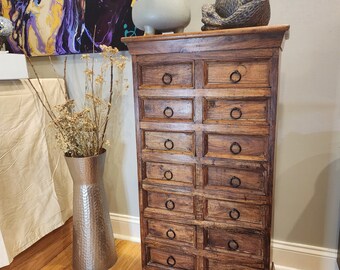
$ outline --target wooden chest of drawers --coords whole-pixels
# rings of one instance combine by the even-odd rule
[[[142,259],[143,269],[240,270],[270,269],[271,260],[270,249],[272,218],[273,172],[279,58],[283,39],[288,30],[289,26],[262,27],[156,36],[125,38],[124,42],[128,45],[133,61],[134,86],[136,122],[141,225]]]

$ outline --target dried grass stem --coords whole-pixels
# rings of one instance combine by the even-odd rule
[[[67,86],[63,87],[59,81],[59,85],[66,101],[62,104],[52,107],[47,97],[46,92],[39,76],[30,58],[27,58],[40,87],[41,93],[33,83],[31,79],[28,80],[30,84],[47,113],[51,119],[56,131],[55,135],[57,142],[61,148],[68,156],[77,157],[84,157],[96,155],[100,153],[106,142],[106,135],[109,118],[112,111],[112,104],[115,93],[120,93],[126,89],[118,82],[122,82],[123,69],[125,68],[126,58],[119,55],[117,49],[105,46],[102,46],[102,61],[99,74],[95,74],[95,64],[94,60],[90,61],[91,59],[89,55],[83,55],[82,57],[85,61],[85,100],[84,105],[79,111],[75,111],[76,104],[74,100],[70,99]],[[110,80],[107,95],[105,99],[105,78],[107,74]],[[64,79],[66,84],[67,70],[67,58],[64,59]],[[117,69],[118,75],[118,80],[114,80],[115,67]],[[54,66],[50,57],[50,62],[54,71]]]

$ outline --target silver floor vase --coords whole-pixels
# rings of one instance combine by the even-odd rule
[[[113,266],[117,260],[117,256],[115,248],[114,238],[105,195],[103,180],[103,173],[106,151],[97,156],[80,158],[65,157],[73,180],[73,270],[106,270]]]

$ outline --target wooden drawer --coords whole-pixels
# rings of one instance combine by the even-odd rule
[[[148,192],[148,207],[158,209],[169,211],[169,213],[193,213],[193,197],[173,194],[168,193]]]
[[[139,89],[152,89],[175,88],[193,88],[193,80],[194,68],[193,62],[185,62],[183,63],[156,63],[141,65],[139,67]]]
[[[196,269],[195,267],[196,263],[196,259],[195,256],[192,256],[177,252],[172,249],[171,251],[157,249],[155,248],[148,248],[148,266],[152,266],[157,267],[161,269],[168,269],[170,268],[176,270],[192,270]]]
[[[259,258],[263,258],[264,250],[264,236],[257,231],[253,230],[247,230],[241,229],[229,230],[213,228],[207,228],[205,234],[205,238],[206,248],[222,252],[230,252],[234,255],[241,254],[246,254],[256,256]]]
[[[172,121],[180,120],[187,121],[193,121],[193,99],[141,99],[141,105],[142,111],[141,116],[141,120],[146,121],[150,121],[154,120],[157,121],[161,120]]]
[[[147,231],[147,237],[154,237],[160,240],[165,240],[180,244],[186,244],[192,246],[196,246],[196,231],[195,226],[186,225],[177,223],[172,223],[167,221],[153,220],[148,220]]]
[[[145,179],[150,180],[158,180],[166,182],[168,184],[181,184],[181,183],[194,185],[195,175],[195,165],[187,165],[177,164],[165,163],[145,162]]]
[[[235,135],[222,134],[206,133],[204,137],[206,146],[205,151],[207,157],[228,158],[241,159],[250,160],[265,161],[267,157],[267,147],[268,141],[267,137],[261,136]]]
[[[195,150],[194,143],[194,133],[174,132],[168,132],[148,131],[144,131],[144,149],[169,152],[174,152],[184,154],[194,155]]]
[[[206,259],[205,264],[205,268],[203,269],[210,270],[256,270],[263,269],[263,266],[255,267],[257,268],[250,267],[236,263],[235,262],[235,258],[234,260],[229,262],[230,263],[211,259]],[[240,263],[245,263],[244,258],[243,261]]]
[[[269,76],[270,66],[270,62],[266,60],[260,61],[253,61],[235,62],[213,61],[209,61],[205,62],[205,80],[207,88],[220,88],[241,86],[246,87],[265,87],[270,86]]]
[[[204,166],[204,178],[205,187],[208,188],[229,191],[244,193],[253,193],[261,195],[266,195],[266,190],[265,186],[266,184],[266,171],[251,171],[241,170],[233,168],[224,167],[208,166]]]
[[[204,123],[222,123],[230,121],[237,123],[246,121],[264,123],[268,122],[268,100],[251,100],[247,101],[243,100],[231,100],[214,98],[204,99]]]
[[[260,205],[255,205],[243,203],[238,203],[231,201],[224,201],[209,199],[205,200],[205,220],[220,222],[225,222],[230,225],[249,226],[254,226],[260,228],[260,229],[265,227],[266,206]]]

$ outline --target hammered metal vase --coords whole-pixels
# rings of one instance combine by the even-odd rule
[[[103,181],[103,174],[106,151],[103,149],[103,153],[97,156],[81,158],[74,158],[65,156],[73,181],[73,270],[106,270],[115,264],[117,257],[115,246],[113,233],[106,200]]]

